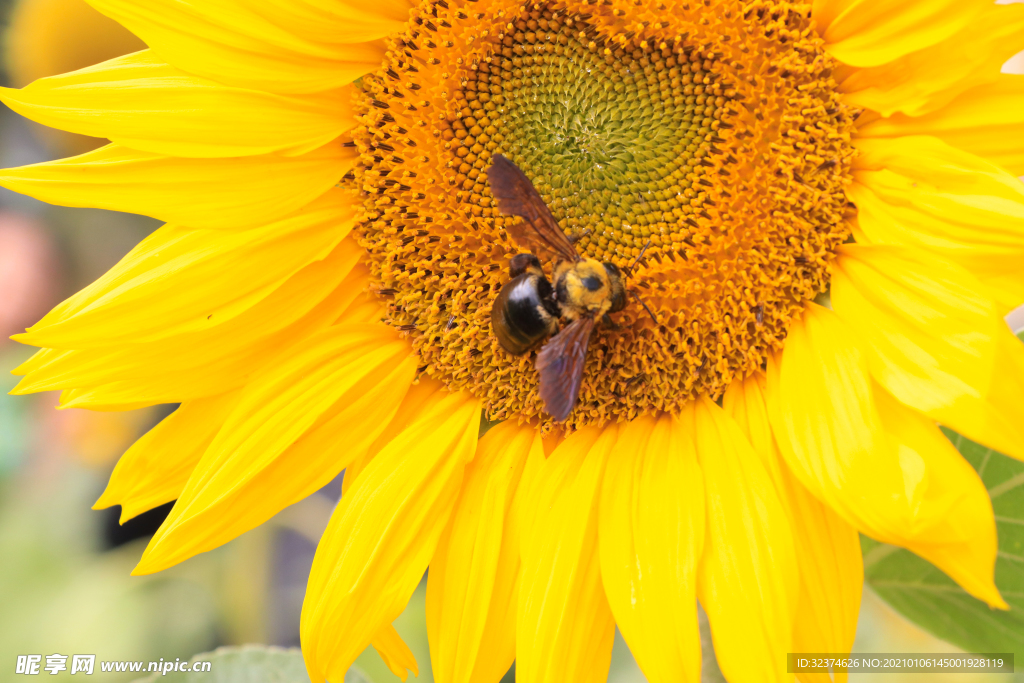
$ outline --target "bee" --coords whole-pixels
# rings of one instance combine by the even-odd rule
[[[547,279],[537,256],[532,253],[517,254],[510,261],[510,279],[500,290],[491,311],[492,330],[502,347],[512,355],[523,355],[550,337],[538,354],[536,364],[540,377],[540,395],[547,412],[559,422],[565,421],[575,406],[583,376],[588,342],[597,320],[611,321],[608,314],[624,310],[627,300],[622,275],[615,265],[580,255],[569,238],[562,232],[550,211],[526,175],[506,157],[496,153],[487,174],[491,190],[502,213],[522,217],[524,221],[506,228],[516,242],[554,259],[552,281]],[[569,323],[558,332],[560,322]]]

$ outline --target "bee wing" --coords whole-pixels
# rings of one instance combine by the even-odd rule
[[[512,162],[501,154],[494,154],[487,174],[492,194],[498,201],[498,207],[504,214],[522,217],[525,221],[506,228],[517,243],[532,250],[540,246],[540,251],[567,261],[578,261],[579,256],[574,247],[558,225],[546,204],[525,174]]]
[[[545,405],[545,410],[558,422],[565,421],[575,406],[584,371],[586,354],[590,336],[595,324],[593,318],[585,317],[574,321],[546,343],[538,354],[536,365],[540,375],[540,395]]]

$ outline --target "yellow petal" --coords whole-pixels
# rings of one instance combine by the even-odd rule
[[[1005,311],[1007,314],[1017,308],[1024,300],[1024,277],[1020,274],[993,273],[979,278],[988,296],[996,304],[998,311]]]
[[[102,412],[119,412],[136,410],[141,408],[150,407],[156,404],[149,402],[143,403],[133,403],[105,404],[93,409]],[[80,390],[76,389],[66,389],[61,392],[57,409],[63,409],[71,407],[80,407],[74,404]]]
[[[1019,4],[1003,5],[992,4],[986,7],[980,15],[947,40],[875,67],[855,70],[840,85],[844,101],[852,106],[871,109],[887,117],[899,112],[909,117],[919,116],[943,107],[970,87],[998,79],[1002,65],[1022,47],[1020,37],[1024,30],[1024,6]]]
[[[342,483],[342,494],[344,495],[373,458],[399,434],[414,424],[437,397],[438,393],[445,390],[444,385],[438,381],[421,378],[408,390],[393,418],[387,424],[368,449],[354,458],[346,467]],[[351,323],[341,322],[342,325]]]
[[[369,447],[395,413],[415,373],[415,360],[405,342],[384,325],[334,327],[306,341],[289,357],[252,379],[241,393],[238,403],[201,459],[170,514],[151,541],[134,573],[153,573],[219,545],[260,524],[285,508],[326,485],[360,452]]]
[[[378,296],[366,289],[357,292],[350,305],[346,307],[338,322],[358,323],[382,322],[385,318],[386,309]],[[368,268],[365,272],[369,273]]]
[[[822,504],[796,480],[792,478],[791,503],[793,518],[800,520],[793,525],[794,536],[798,534],[797,557],[801,572],[800,595],[795,614],[792,646],[793,652],[830,652],[849,653],[853,648],[859,613],[864,576],[860,538],[855,528],[843,520],[827,506]],[[830,683],[822,674],[805,673],[796,677],[803,683]],[[849,678],[847,672],[836,672],[834,683],[844,683]]]
[[[913,136],[893,139],[858,139],[859,158],[849,194],[858,207],[858,242],[907,245],[925,249],[962,265],[979,278],[1001,302],[1006,300],[1005,313],[1019,305],[1024,299],[1013,296],[1015,290],[1024,293],[1024,277],[1019,266],[1024,253],[1024,233],[1016,227],[1024,218],[1024,189],[1018,179],[991,163],[934,138]],[[1019,284],[1012,290],[1001,278],[1010,278]],[[998,296],[1000,289],[1005,291],[1005,296]]]
[[[696,609],[697,562],[703,552],[705,521],[703,480],[690,433],[686,433],[680,422],[667,416],[638,418],[621,428],[615,448],[609,457],[602,488],[599,522],[599,545],[603,585],[616,622],[647,680],[653,683],[700,682],[701,652]]]
[[[704,549],[697,572],[697,595],[709,618],[715,653],[724,676],[732,683],[791,680],[785,673],[786,652],[791,652],[793,622],[798,596],[798,571],[789,521],[762,460],[753,450],[737,424],[714,403],[705,397],[680,417],[685,425],[690,425],[703,475],[705,492],[707,528]]]
[[[145,43],[122,26],[99,13],[83,0],[28,0],[12,5],[7,21],[7,36],[4,47],[5,70],[11,83],[16,87],[22,87],[39,78],[73,70],[100,61],[144,49]]]
[[[326,90],[344,85],[379,66],[384,50],[378,39],[401,30],[408,17],[408,4],[398,1],[368,3],[354,1],[324,3],[313,0],[294,2],[275,0],[257,3],[244,0],[207,0],[197,3],[185,3],[172,0],[91,0],[91,4],[102,13],[116,20],[141,38],[161,57],[184,71],[232,85],[281,93],[305,93]]]
[[[94,504],[93,509],[102,509],[117,505],[121,506],[121,523],[155,507],[178,498],[202,454],[213,439],[237,399],[237,391],[222,395],[186,402],[135,442],[120,458],[101,497]]]
[[[990,301],[981,292],[981,285],[963,269],[912,249],[902,247],[844,245],[832,279],[833,310],[856,331],[871,351],[867,357],[872,376],[899,400],[972,439],[1024,460],[1024,404],[1018,399],[996,402],[993,396],[1024,396],[1024,351]],[[1011,360],[1002,359],[1000,337],[1011,339]]]
[[[16,339],[24,343],[53,348],[104,348],[120,342],[145,343],[189,333],[208,331],[228,322],[263,301],[303,268],[330,255],[354,225],[354,209],[348,192],[330,192],[300,212],[281,221],[247,231],[188,230],[165,225],[94,284],[44,318]],[[353,243],[347,251],[353,254],[358,250]]]
[[[531,426],[506,421],[490,429],[480,441],[475,458],[466,469],[464,485],[454,512],[430,563],[426,596],[427,624],[434,680],[443,683],[466,681],[498,682],[508,670],[515,656],[515,620],[518,591],[520,534],[512,507],[527,456],[544,458],[539,430]]]
[[[407,0],[384,0],[372,4],[357,0],[335,0],[329,3],[318,0],[271,0],[267,2],[254,3],[247,1],[242,3],[250,11],[254,11],[292,34],[305,40],[327,44],[361,42],[385,37],[401,30],[409,19],[409,9],[416,4]]]
[[[11,370],[11,375],[21,376],[25,375],[44,367],[67,354],[67,351],[43,348],[35,352],[30,358]]]
[[[521,575],[516,634],[516,680],[520,683],[604,682],[608,675],[614,631],[614,622],[601,583],[597,525],[602,472],[616,441],[616,427],[585,427],[565,439],[545,462],[532,461],[534,473],[524,473],[525,498],[521,516]]]
[[[369,274],[364,265],[353,266],[362,253],[353,240],[344,240],[326,259],[310,264],[261,301],[239,315],[209,329],[176,335],[145,343],[118,342],[105,347],[63,351],[47,350],[22,366],[24,377],[15,389],[15,394],[79,387],[73,405],[94,408],[121,403],[172,403],[220,393],[245,384],[250,376],[292,346],[303,343],[305,339],[334,323],[352,304],[367,285]],[[118,327],[132,328],[129,315]]]
[[[920,116],[895,115],[889,118],[877,120],[862,127],[859,131],[860,136],[871,138],[885,138],[923,135],[934,136],[957,148],[981,157],[1004,168],[1015,176],[1024,173],[1024,144],[1020,140],[1020,131],[1024,125],[1024,75],[1012,74],[998,74],[994,80],[966,90],[940,109]]]
[[[341,499],[319,544],[307,586],[301,621],[302,648],[310,678],[315,683],[343,680],[346,671],[382,626],[390,623],[400,614],[421,579],[458,498],[464,467],[473,457],[479,428],[480,402],[466,393],[434,392],[414,421],[377,454]]]
[[[373,639],[371,643],[391,672],[400,678],[403,683],[407,680],[410,670],[417,678],[419,674],[418,665],[414,655],[392,625],[384,626]]]
[[[897,402],[869,378],[866,360],[853,332],[834,312],[809,303],[802,324],[792,326],[780,359],[769,360],[768,408],[773,430],[785,460],[802,484],[861,532],[882,541],[906,547],[936,564],[970,593],[996,607],[1004,604],[995,589],[992,572],[995,560],[995,526],[987,493],[976,473],[928,419]]]
[[[1024,239],[1010,229],[1014,221],[1024,218],[1024,205],[979,193],[955,193],[885,170],[871,172],[859,172],[857,181],[848,188],[848,193],[857,206],[857,242],[861,244],[881,244],[904,245],[935,254],[944,260],[957,262],[980,278],[985,265],[1005,273],[1011,265],[1018,261],[1024,249]]]
[[[996,526],[988,492],[978,475],[931,420],[905,407],[886,392],[876,389],[875,398],[890,447],[897,453],[911,514],[898,539],[878,539],[892,543],[896,541],[936,565],[957,582],[965,591],[994,608],[1009,609],[994,583],[995,564],[998,550]]]
[[[111,144],[76,157],[0,171],[0,186],[58,205],[99,208],[145,215],[194,228],[235,228],[262,225],[300,209],[333,187],[355,162],[356,152],[335,141],[298,157],[277,154],[221,159],[193,159],[168,157]]]
[[[859,67],[877,66],[938,43],[948,38],[969,24],[990,3],[986,0],[816,0],[813,14],[824,37],[827,51],[843,63]]]
[[[0,99],[14,111],[44,125],[86,135],[109,139],[116,144],[157,154],[185,157],[229,157],[264,154],[283,150],[312,149],[323,146],[356,124],[351,112],[351,86],[319,95],[285,96],[224,85],[184,73],[160,60],[148,49],[70,73],[39,80],[21,90],[0,88]]]
[[[807,306],[803,321],[792,326],[779,360],[769,359],[768,406],[774,434],[786,462],[801,482],[848,520],[867,519],[857,528],[884,527],[885,516],[882,509],[857,501],[849,484],[851,467],[856,474],[865,468],[863,463],[875,460],[885,464],[878,477],[878,496],[883,498],[904,488],[902,472],[894,470],[895,456],[889,453],[875,405],[863,352],[835,313],[813,304]]]
[[[925,136],[904,136],[890,139],[858,137],[856,143],[859,154],[854,169],[856,179],[877,192],[884,193],[907,192],[913,181],[926,184],[921,191],[925,196],[942,193],[969,196],[968,191],[991,196],[994,200],[1019,203],[1024,200],[1024,192],[1018,179],[996,165],[933,137]],[[883,176],[875,175],[883,170],[910,180],[901,182],[893,179],[882,180]]]
[[[863,565],[859,537],[856,530],[815,498],[795,478],[781,459],[771,430],[767,411],[763,375],[757,375],[731,385],[724,398],[723,407],[736,421],[766,466],[790,521],[800,578],[799,597],[793,621],[793,652],[851,652],[856,631],[863,580]],[[802,683],[831,683],[828,674],[804,673],[797,676]],[[847,674],[839,671],[836,675],[836,683],[847,680]]]

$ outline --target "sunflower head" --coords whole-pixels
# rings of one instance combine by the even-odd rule
[[[592,339],[578,405],[569,427],[626,420],[660,411],[675,412],[698,396],[719,396],[732,381],[754,372],[781,343],[804,302],[826,289],[835,248],[850,236],[844,190],[852,158],[852,113],[837,96],[830,59],[803,3],[767,2],[705,3],[492,3],[485,12],[427,1],[414,8],[406,31],[391,38],[380,69],[363,79],[358,95],[359,127],[353,135],[361,158],[349,179],[365,194],[361,230],[378,293],[388,304],[387,321],[409,335],[420,358],[420,372],[481,397],[491,419],[536,418],[544,419],[533,355],[515,357],[502,350],[488,325],[491,306],[507,277],[506,262],[522,249],[505,231],[511,218],[501,214],[486,182],[491,155],[504,153],[527,174],[581,254],[628,269],[632,303],[611,326],[599,326]]]
[[[426,604],[432,667],[438,682],[500,681],[514,661],[518,679],[531,683],[604,680],[617,626],[648,681],[672,683],[701,677],[697,602],[706,610],[724,675],[730,681],[781,681],[786,652],[849,652],[863,579],[859,534],[914,551],[990,607],[1007,608],[993,577],[999,548],[990,490],[937,424],[1024,461],[1024,350],[1001,316],[1024,299],[1024,191],[1019,109],[1022,79],[1000,71],[1024,35],[1024,5],[977,0],[770,0],[429,1],[410,7],[406,0],[203,0],[88,0],[139,34],[153,48],[17,90],[0,89],[0,99],[37,120],[113,141],[84,156],[3,171],[0,184],[53,202],[145,213],[168,221],[105,276],[52,311],[18,340],[45,347],[23,366],[18,392],[61,389],[63,405],[116,410],[168,402],[181,406],[123,455],[98,506],[120,505],[127,516],[177,500],[135,571],[155,572],[235,538],[320,489],[344,471],[344,492],[320,541],[305,595],[300,637],[311,681],[337,681],[370,643],[399,677],[417,665],[393,626],[429,567]],[[591,332],[580,399],[564,430],[554,430],[538,396],[537,357],[506,354],[490,328],[490,312],[528,233],[499,209],[487,177],[498,153],[522,168],[595,274],[608,262],[626,279],[625,307]],[[500,423],[480,438],[481,413]],[[548,278],[559,265],[536,253]],[[827,289],[829,307],[811,301]]]

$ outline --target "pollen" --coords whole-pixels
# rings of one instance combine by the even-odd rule
[[[718,397],[733,380],[754,373],[781,344],[804,303],[826,289],[836,248],[851,235],[844,189],[854,153],[850,143],[854,114],[839,101],[830,59],[811,25],[809,4],[765,1],[672,3],[610,0],[550,3],[478,2],[438,0],[419,4],[405,33],[389,39],[381,69],[362,80],[356,103],[360,125],[353,137],[361,156],[356,170],[342,181],[363,190],[361,237],[377,293],[387,304],[386,321],[408,335],[420,359],[420,372],[483,398],[490,419],[534,419],[550,427],[538,395],[534,353],[515,358],[501,349],[490,328],[490,308],[507,278],[507,260],[521,250],[504,229],[514,218],[501,215],[486,183],[492,154],[505,154],[527,174],[581,253],[626,269],[630,303],[610,325],[598,325],[591,340],[580,397],[567,428],[632,419],[639,414],[676,411],[699,395]]]

